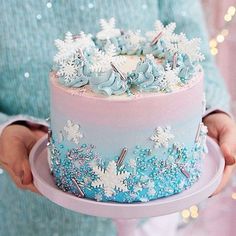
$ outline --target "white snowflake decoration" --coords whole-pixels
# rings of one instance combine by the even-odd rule
[[[67,32],[65,36],[65,40],[56,39],[55,41],[55,45],[58,49],[58,53],[55,55],[54,60],[57,63],[59,63],[63,61],[64,60],[66,60],[75,54],[79,49],[82,50],[86,48],[94,45],[94,44],[91,38],[91,34],[87,35],[83,32],[82,31],[78,37],[74,38],[71,32]]]
[[[140,198],[140,201],[145,203],[146,202],[150,201],[149,200],[148,198],[142,197],[144,198]]]
[[[198,38],[194,38],[190,40],[187,39],[185,35],[186,34],[181,33],[181,34],[175,37],[176,38],[166,42],[166,45],[167,49],[173,53],[176,53],[187,54],[192,61],[201,61],[205,59],[204,55],[200,52],[200,44],[201,40]]]
[[[154,25],[155,31],[151,31],[146,33],[146,35],[149,39],[151,41],[157,36],[161,34],[161,38],[166,41],[171,41],[175,39],[176,38],[176,34],[174,34],[174,31],[176,27],[176,24],[174,23],[173,22],[165,26],[163,25],[161,21],[157,20]]]
[[[67,122],[64,128],[64,130],[66,133],[68,141],[72,141],[76,144],[79,144],[81,138],[83,138],[83,135],[80,130],[80,126],[78,124],[74,124],[71,120],[67,120]]]
[[[111,65],[110,64],[111,62],[117,66],[119,66],[123,64],[125,62],[126,58],[123,56],[117,56],[117,52],[115,47],[113,44],[109,44],[105,49],[104,51],[96,49],[92,58],[92,64],[90,68],[92,72],[103,72],[107,71],[111,69]]]
[[[155,56],[154,58],[153,54],[146,54],[145,57],[150,60],[154,62],[155,62]]]
[[[85,50],[83,49],[91,47],[95,46],[95,45],[92,39],[92,34],[85,34],[82,30],[77,38],[76,36],[76,43],[81,50]]]
[[[140,43],[144,42],[145,40],[145,38],[140,35],[140,31],[135,32],[131,31],[128,31],[126,34],[126,39],[132,46],[139,47]]]
[[[201,124],[200,133],[199,144],[202,145],[203,151],[203,152],[207,153],[208,151],[207,144],[206,146],[207,136],[208,130],[207,126],[205,126],[202,122]]]
[[[153,189],[155,187],[155,183],[153,181],[149,181],[147,184],[147,186],[149,189]]]
[[[167,148],[169,143],[173,138],[174,140],[174,136],[171,132],[171,130],[170,126],[168,126],[164,128],[160,127],[156,128],[155,132],[150,138],[155,144],[155,148],[158,148],[163,147]]]
[[[129,164],[131,168],[136,169],[136,160],[134,159],[130,159]]]
[[[135,185],[133,189],[134,193],[136,193],[140,191],[142,191],[143,188],[142,187],[140,183],[139,183]]]
[[[155,189],[151,188],[149,190],[148,188],[148,193],[150,196],[154,196],[156,193]]]
[[[101,200],[102,202],[102,195],[98,193],[94,195],[96,196],[95,197],[96,201],[100,202]]]
[[[73,81],[78,75],[78,67],[75,63],[74,60],[70,60],[62,62],[58,71],[57,70],[57,75],[60,77],[64,77],[64,81],[67,83],[69,83]]]
[[[172,69],[170,65],[171,64],[166,64],[165,72],[164,77],[164,78],[167,82],[167,84],[170,89],[174,89],[179,85],[181,84],[181,81],[179,77],[178,76],[179,69],[178,68]]]
[[[108,164],[107,168],[102,168],[98,166],[93,167],[93,172],[97,175],[98,179],[92,182],[92,186],[94,187],[98,187],[103,188],[105,196],[110,197],[114,194],[115,190],[124,191],[122,192],[128,191],[127,186],[124,182],[126,178],[128,178],[130,174],[130,173],[125,171],[121,171],[117,169],[116,161],[112,161]]]
[[[101,31],[96,34],[98,35],[96,35],[98,39],[103,40],[104,40],[120,36],[121,34],[121,33],[120,29],[115,28],[115,18],[111,18],[110,20],[106,21],[105,19],[101,19],[100,21],[100,25],[102,30]]]

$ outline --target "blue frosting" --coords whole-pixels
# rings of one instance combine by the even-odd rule
[[[120,74],[111,70],[110,71],[99,73],[95,73],[90,77],[89,82],[91,88],[94,92],[104,94],[109,96],[112,95],[119,95],[124,94],[128,87],[127,82],[122,80]]]
[[[169,92],[171,91],[164,76],[166,64],[173,65],[173,52],[168,51],[165,42],[161,37],[153,46],[150,41],[144,39],[139,42],[134,37],[135,42],[132,38],[132,32],[128,32],[120,35],[120,36],[111,38],[108,40],[100,40],[94,37],[93,39],[95,43],[95,47],[87,48],[83,51],[84,63],[78,58],[75,62],[78,68],[76,75],[72,78],[65,78],[61,72],[58,81],[66,87],[80,87],[89,83],[94,92],[107,95],[119,95],[129,91],[129,87],[134,88],[140,91],[151,92],[151,91],[156,92],[160,91]],[[156,58],[160,59],[163,61],[162,65],[157,63],[153,60],[147,58],[142,62],[138,63],[136,70],[128,74],[128,78],[127,83],[123,81],[118,73],[109,71],[101,73],[92,73],[90,68],[93,63],[94,57],[94,49],[103,49],[112,43],[115,47],[118,55],[144,55],[151,54]],[[187,83],[194,75],[197,62],[192,62],[188,55],[184,54],[178,54],[176,60],[176,68],[178,68],[178,75],[182,83]]]
[[[129,35],[127,34],[123,34],[119,39],[119,45],[120,53],[124,55],[141,55],[143,53],[143,49],[145,44],[145,42],[142,42],[138,45],[133,44],[129,39]]]
[[[139,91],[162,91],[166,89],[167,84],[165,83],[164,76],[164,69],[162,65],[158,64],[153,60],[148,58],[145,58],[145,60],[138,63],[136,70],[129,74],[129,79],[131,84],[135,86]]]
[[[181,82],[186,83],[191,79],[195,72],[195,67],[196,65],[192,62],[191,61],[188,55],[184,54],[178,54],[177,57],[176,62],[176,66],[179,70],[179,71],[178,75],[181,81]],[[173,64],[173,54],[170,53],[166,53],[165,58],[165,66],[167,63],[171,65]]]
[[[117,53],[121,53],[121,50],[122,40],[121,36],[117,36],[119,37],[114,37],[107,40],[101,40],[96,38],[95,41],[96,45],[99,49],[103,49],[108,43],[111,44],[113,44],[115,47],[117,51]]]
[[[161,59],[165,57],[166,47],[165,43],[161,38],[156,44],[152,45],[150,44],[152,43],[147,43],[144,45],[143,52],[144,55],[148,54],[152,54],[156,57]]]
[[[107,202],[107,201],[131,203],[132,202],[144,202],[173,195],[179,193],[192,186],[199,178],[201,171],[201,161],[203,152],[202,147],[193,146],[188,148],[184,146],[178,150],[173,146],[167,149],[168,158],[164,158],[159,154],[153,154],[152,150],[147,147],[136,146],[130,151],[134,153],[132,159],[124,162],[121,170],[130,173],[126,178],[127,191],[120,191],[117,187],[110,197],[104,191],[103,187],[95,187],[91,184],[100,178],[94,172],[91,164],[98,166],[102,169],[106,169],[110,162],[97,152],[96,147],[92,144],[88,144],[84,143],[74,148],[68,148],[63,142],[59,143],[53,138],[49,147],[50,153],[51,170],[54,176],[57,186],[64,191],[69,192],[79,197],[81,193],[75,184],[75,180],[80,186],[80,188],[86,198]],[[134,162],[136,166],[132,166],[130,160]],[[115,162],[117,157],[113,157]]]

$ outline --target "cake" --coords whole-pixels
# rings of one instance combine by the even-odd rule
[[[82,32],[78,35],[72,35],[70,32],[66,33],[65,40],[56,39],[55,43],[58,51],[54,58],[54,65],[50,76],[51,98],[51,110],[48,149],[48,156],[49,166],[56,184],[61,190],[84,198],[105,202],[109,201],[126,203],[139,202],[144,202],[177,194],[192,186],[199,179],[201,172],[201,161],[207,149],[206,144],[207,129],[202,122],[202,116],[205,110],[203,82],[203,73],[200,63],[204,58],[200,51],[200,39],[194,39],[188,40],[184,34],[174,34],[175,23],[164,26],[160,21],[156,21],[153,31],[144,33],[140,31],[122,31],[115,27],[115,19],[108,20],[100,19],[101,29],[95,36]]]

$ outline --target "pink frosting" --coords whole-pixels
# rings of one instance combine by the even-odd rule
[[[194,142],[199,123],[201,121],[202,113],[203,85],[203,74],[199,73],[197,78],[194,79],[194,82],[178,91],[171,93],[164,94],[150,93],[143,93],[138,96],[128,97],[123,96],[121,97],[90,96],[85,91],[79,95],[73,95],[70,89],[66,89],[58,84],[55,79],[51,79],[51,120],[52,130],[54,134],[58,134],[64,127],[67,121],[70,120],[80,125],[84,137],[81,141],[81,143],[93,144],[97,147],[97,151],[104,157],[111,159],[118,155],[123,147],[133,150],[136,145],[139,145],[152,148],[154,144],[150,141],[150,137],[158,126],[164,127],[170,125],[175,137],[175,141],[191,147]],[[127,158],[131,157],[132,153],[128,152]],[[71,146],[71,142],[67,143]]]
[[[114,124],[118,127],[126,127],[131,129],[137,126],[144,126],[147,124],[161,123],[172,122],[178,120],[184,120],[194,114],[199,114],[199,110],[201,110],[203,87],[203,74],[200,72],[198,78],[189,86],[183,88],[179,91],[165,94],[151,93],[144,93],[139,96],[130,97],[114,98],[102,96],[90,96],[85,92],[78,95],[75,95],[59,85],[56,81],[52,79],[52,109],[71,118],[76,118],[81,122],[86,121],[84,122],[96,125],[104,125],[108,126]]]

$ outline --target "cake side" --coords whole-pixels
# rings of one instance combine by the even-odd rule
[[[57,84],[55,79],[51,78],[51,124],[53,145],[52,151],[52,169],[58,186],[63,189],[79,195],[78,189],[74,182],[81,186],[81,189],[87,198],[97,199],[103,201],[115,201],[122,202],[145,201],[167,196],[183,191],[197,180],[200,172],[200,160],[202,156],[203,138],[199,131],[201,125],[203,92],[203,74],[199,73],[194,84],[190,87],[179,92],[161,95],[151,94],[119,100],[105,99],[90,97],[82,94],[76,95],[70,93]],[[106,180],[110,182],[106,187]]]

